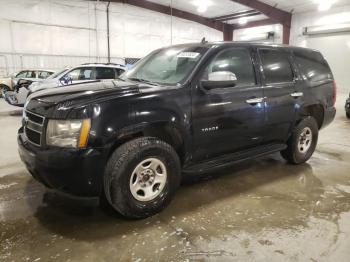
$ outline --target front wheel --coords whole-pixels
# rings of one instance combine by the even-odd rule
[[[128,142],[117,148],[108,161],[104,177],[104,187],[105,195],[109,203],[114,209],[125,217],[134,218],[143,218],[151,216],[159,212],[169,204],[180,183],[181,175],[181,170],[179,158],[174,149],[168,144],[155,138],[149,137],[143,137]]]
[[[316,121],[313,117],[309,116],[302,119],[298,125],[294,129],[287,143],[287,148],[281,152],[282,157],[292,164],[301,164],[309,160],[314,152],[317,144],[318,136],[318,125]]]
[[[9,91],[10,89],[8,86],[4,85],[0,85],[0,98],[3,97],[3,93]]]

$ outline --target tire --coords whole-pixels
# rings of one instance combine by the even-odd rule
[[[349,120],[350,118],[350,113],[348,112],[346,112],[346,116]]]
[[[179,157],[173,148],[168,144],[156,138],[148,137],[144,137],[135,139],[124,144],[115,150],[108,161],[105,171],[104,178],[104,190],[106,198],[115,211],[128,218],[145,218],[160,212],[169,204],[181,182],[181,167]],[[163,182],[157,183],[158,180]]]
[[[5,92],[10,90],[10,88],[6,85],[0,85],[0,98],[4,96],[2,96],[3,91],[5,91]]]
[[[300,164],[304,163],[310,159],[314,152],[317,144],[318,136],[318,125],[316,121],[313,117],[309,116],[302,119],[299,123],[294,129],[287,143],[287,148],[281,152],[282,157],[290,163],[293,164]]]

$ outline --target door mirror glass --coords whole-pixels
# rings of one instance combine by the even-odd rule
[[[60,83],[63,85],[67,85],[72,84],[72,77],[68,74],[64,75],[60,80]]]
[[[237,83],[237,78],[235,74],[229,71],[216,71],[218,72],[213,72],[208,74],[208,80],[202,80],[201,82],[202,86],[206,89],[223,88],[234,87]]]

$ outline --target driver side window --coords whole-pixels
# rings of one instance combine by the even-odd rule
[[[245,48],[231,48],[222,51],[211,61],[207,67],[204,72],[201,80],[216,81],[218,74],[212,74],[218,72],[226,72],[233,73],[237,79],[237,83],[234,87],[247,87],[256,85],[255,71],[254,70],[252,61],[249,50]]]

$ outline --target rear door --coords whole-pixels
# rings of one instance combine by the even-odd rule
[[[258,79],[254,64],[253,54],[249,48],[241,47],[229,47],[217,53],[206,65],[193,84],[192,93],[192,118],[194,137],[194,160],[201,160],[246,149],[258,145],[261,141],[264,119],[263,91]],[[208,80],[208,75],[214,72],[219,72],[221,71],[234,73],[237,79],[237,85],[230,87],[207,90],[201,87],[201,80]]]
[[[272,143],[285,143],[292,125],[294,124],[298,100],[302,95],[302,93],[297,92],[296,86],[297,80],[297,73],[292,64],[291,53],[282,49],[272,48],[259,48],[258,51],[261,63],[261,69],[263,82],[265,101],[265,129],[266,131],[264,137],[263,142],[267,144]]]
[[[96,67],[96,80],[102,80],[111,79],[115,79],[116,77],[114,68],[110,67]]]

